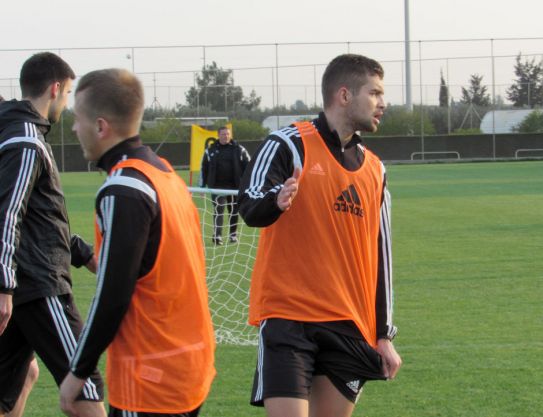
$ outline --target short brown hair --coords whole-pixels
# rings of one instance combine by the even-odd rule
[[[117,133],[124,135],[133,129],[134,124],[140,124],[144,108],[144,94],[142,84],[136,76],[127,70],[111,68],[91,72],[83,76],[78,83],[75,93],[85,92],[85,109],[93,120],[102,116],[113,126]]]
[[[344,86],[353,94],[357,94],[361,87],[366,83],[368,75],[377,75],[382,79],[384,76],[384,71],[381,65],[376,61],[370,58],[360,55],[354,54],[344,54],[338,56],[331,61],[326,68],[322,80],[322,92],[324,109],[331,105],[333,96],[338,89]]]
[[[56,82],[60,82],[63,90],[65,83],[68,79],[75,80],[75,75],[71,67],[65,61],[55,54],[48,52],[44,52],[35,54],[26,60],[21,69],[19,81],[23,97],[36,98],[41,96],[51,84]]]

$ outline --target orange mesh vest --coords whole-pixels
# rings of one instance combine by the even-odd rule
[[[380,160],[366,149],[364,163],[357,171],[351,172],[342,167],[333,157],[315,128],[308,122],[296,123],[303,142],[305,152],[304,165],[299,181],[299,189],[291,207],[272,225],[262,230],[252,277],[250,297],[249,322],[255,325],[267,318],[282,318],[299,321],[314,322],[341,320],[353,320],[370,345],[376,347],[376,324],[375,305],[377,282],[378,254],[378,243],[381,197],[383,186],[383,170]]]
[[[143,173],[154,186],[161,209],[162,231],[156,261],[151,271],[145,276],[138,279],[129,308],[113,341],[107,349],[107,375],[109,402],[115,407],[126,410],[154,413],[180,413],[190,411],[201,405],[207,396],[215,373],[214,364],[214,351],[215,345],[212,324],[208,306],[208,297],[205,279],[205,261],[198,213],[185,184],[174,171],[164,172],[140,160],[128,159],[117,164],[112,171],[122,168],[133,168]],[[96,244],[100,248],[102,238],[96,226]]]

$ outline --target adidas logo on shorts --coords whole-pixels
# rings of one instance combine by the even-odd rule
[[[351,183],[348,188],[342,191],[340,195],[336,198],[336,202],[334,204],[334,211],[352,214],[356,216],[363,217],[364,215],[364,210],[361,206],[361,201],[355,187]]]
[[[346,382],[347,387],[355,393],[358,393],[360,385],[360,381],[358,380],[354,380],[347,383]]]

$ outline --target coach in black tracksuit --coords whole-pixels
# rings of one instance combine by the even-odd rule
[[[225,127],[218,128],[219,139],[205,151],[202,161],[201,168],[201,178],[200,185],[218,189],[238,189],[241,177],[250,160],[250,156],[245,148],[231,139],[231,133],[229,128]],[[214,206],[214,232],[212,240],[214,244],[219,245],[223,244],[222,235],[222,231],[225,205],[230,213],[230,221],[229,240],[233,243],[237,242],[238,207],[237,196],[233,195],[211,195]]]
[[[66,104],[74,73],[68,65],[53,53],[43,53],[35,55],[25,62],[21,74],[22,101],[13,100],[0,103],[0,415],[13,409],[23,390],[26,375],[35,351],[44,362],[59,385],[69,368],[69,362],[82,326],[82,321],[73,301],[71,286],[70,266],[92,265],[94,261],[91,248],[77,236],[70,236],[67,213],[58,170],[50,147],[45,138],[53,123],[57,122]],[[102,403],[102,380],[95,369],[86,384],[81,397],[88,412],[95,416],[106,415]]]

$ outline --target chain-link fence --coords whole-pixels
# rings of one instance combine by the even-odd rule
[[[225,45],[140,46],[97,48],[62,48],[50,50],[60,55],[73,67],[78,76],[95,69],[110,67],[128,68],[139,76],[145,87],[147,109],[145,119],[156,129],[156,117],[170,119],[170,125],[161,127],[162,139],[177,141],[187,140],[186,126],[192,122],[209,125],[222,117],[251,121],[260,125],[269,117],[267,127],[288,122],[279,115],[314,115],[322,105],[320,80],[327,63],[341,53],[360,53],[380,61],[385,69],[385,99],[390,106],[382,125],[382,134],[423,136],[459,133],[480,133],[481,121],[493,110],[507,110],[515,108],[509,96],[515,81],[527,87],[523,104],[527,108],[539,105],[543,88],[539,81],[520,79],[515,72],[516,61],[542,63],[542,38],[502,38],[498,39],[466,39],[411,41],[411,87],[414,112],[404,114],[406,99],[406,80],[405,45],[404,41],[253,44]],[[0,93],[5,99],[20,98],[18,72],[25,59],[37,50],[5,50],[0,50]],[[55,128],[61,142],[73,142],[70,116],[67,112],[62,124]],[[484,101],[470,102],[469,93],[474,74],[479,80]],[[499,133],[498,119],[493,114],[490,133]],[[440,101],[440,91],[447,89],[448,96]],[[213,72],[224,75],[213,80]],[[402,127],[393,129],[393,121]]]

